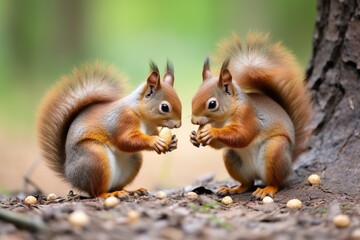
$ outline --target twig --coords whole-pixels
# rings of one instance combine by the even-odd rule
[[[39,165],[40,161],[40,157],[36,157],[32,162],[26,173],[24,177],[24,192],[28,192],[27,185],[28,187],[28,184],[35,188],[35,189],[38,194],[42,194],[42,190],[40,188],[36,183],[31,180],[31,177],[33,173]]]
[[[50,230],[43,222],[39,221],[34,221],[34,219],[33,218],[29,218],[22,215],[11,212],[6,210],[1,210],[0,208],[0,220],[1,220],[14,224],[16,227],[28,230],[32,232],[50,232]]]

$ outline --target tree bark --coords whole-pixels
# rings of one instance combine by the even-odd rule
[[[308,78],[308,84],[313,94],[315,116],[313,121],[314,133],[310,140],[310,149],[300,158],[296,172],[299,176],[305,176],[312,172],[321,172],[325,175],[322,184],[322,190],[354,197],[360,194],[360,76],[360,1],[352,0],[319,0],[317,6],[318,13],[313,40],[313,54],[307,74]]]

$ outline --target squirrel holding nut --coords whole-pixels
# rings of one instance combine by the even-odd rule
[[[241,45],[239,37],[235,35],[231,40],[225,40],[220,47],[220,59],[223,63],[218,77],[211,75],[208,57],[205,61],[202,74],[203,82],[192,101],[192,123],[200,126],[198,132],[193,131],[190,136],[191,143],[197,147],[209,145],[216,149],[224,148],[223,157],[226,168],[230,176],[242,184],[234,187],[222,187],[216,191],[220,195],[243,193],[253,186],[255,178],[262,180],[266,186],[258,189],[251,194],[257,198],[263,198],[267,195],[272,196],[278,191],[291,171],[292,163],[307,146],[307,141],[311,132],[309,125],[312,114],[312,104],[310,92],[306,87],[303,75],[293,55],[279,43],[269,43],[267,34],[251,33],[247,35],[246,46]]]
[[[91,196],[97,196],[105,198],[109,196],[124,197],[130,194],[138,195],[147,194],[146,190],[127,191],[122,189],[135,178],[142,164],[141,150],[155,150],[158,154],[168,152],[177,148],[177,137],[171,134],[169,129],[181,127],[181,103],[173,87],[174,81],[174,74],[172,65],[168,62],[164,76],[161,81],[158,67],[150,61],[151,72],[146,81],[126,97],[123,93],[125,82],[123,77],[118,76],[112,67],[96,62],[74,70],[71,75],[63,77],[59,83],[48,93],[40,109],[38,120],[38,135],[40,148],[43,156],[47,161],[52,169],[64,179],[80,190],[87,192]],[[159,127],[164,127],[164,137],[159,136]]]

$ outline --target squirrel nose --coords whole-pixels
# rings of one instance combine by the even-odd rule
[[[191,120],[192,124],[196,125],[200,125],[200,118],[198,117],[192,116]]]

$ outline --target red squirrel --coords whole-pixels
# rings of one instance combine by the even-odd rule
[[[173,135],[170,144],[166,145],[165,140],[158,136],[159,127],[176,128],[181,127],[181,103],[173,87],[174,81],[174,74],[172,65],[168,62],[164,76],[161,81],[158,67],[150,61],[151,72],[146,81],[126,97],[123,93],[125,82],[123,77],[116,74],[113,68],[97,61],[74,70],[72,74],[64,77],[57,84],[47,95],[40,109],[38,120],[38,135],[40,148],[44,157],[52,169],[78,189],[86,192],[91,196],[99,196],[105,198],[109,196],[124,197],[130,194],[147,194],[146,190],[127,191],[122,189],[135,178],[142,164],[141,150],[153,150],[160,154],[168,152],[177,148],[177,137]]]
[[[218,77],[211,75],[208,57],[205,61],[202,74],[203,82],[192,101],[192,123],[200,126],[198,132],[193,131],[190,136],[191,143],[197,147],[209,145],[216,149],[224,148],[223,157],[226,168],[230,176],[242,184],[234,187],[222,187],[216,191],[220,195],[243,193],[254,185],[254,179],[261,179],[265,184],[265,188],[258,188],[252,195],[261,199],[267,195],[274,196],[284,182],[291,171],[293,162],[306,147],[308,138],[311,133],[309,126],[312,114],[312,104],[310,91],[306,88],[303,74],[293,55],[281,43],[269,43],[268,34],[251,33],[247,35],[246,46],[241,45],[240,38],[236,36],[220,45],[220,59],[223,63]]]

